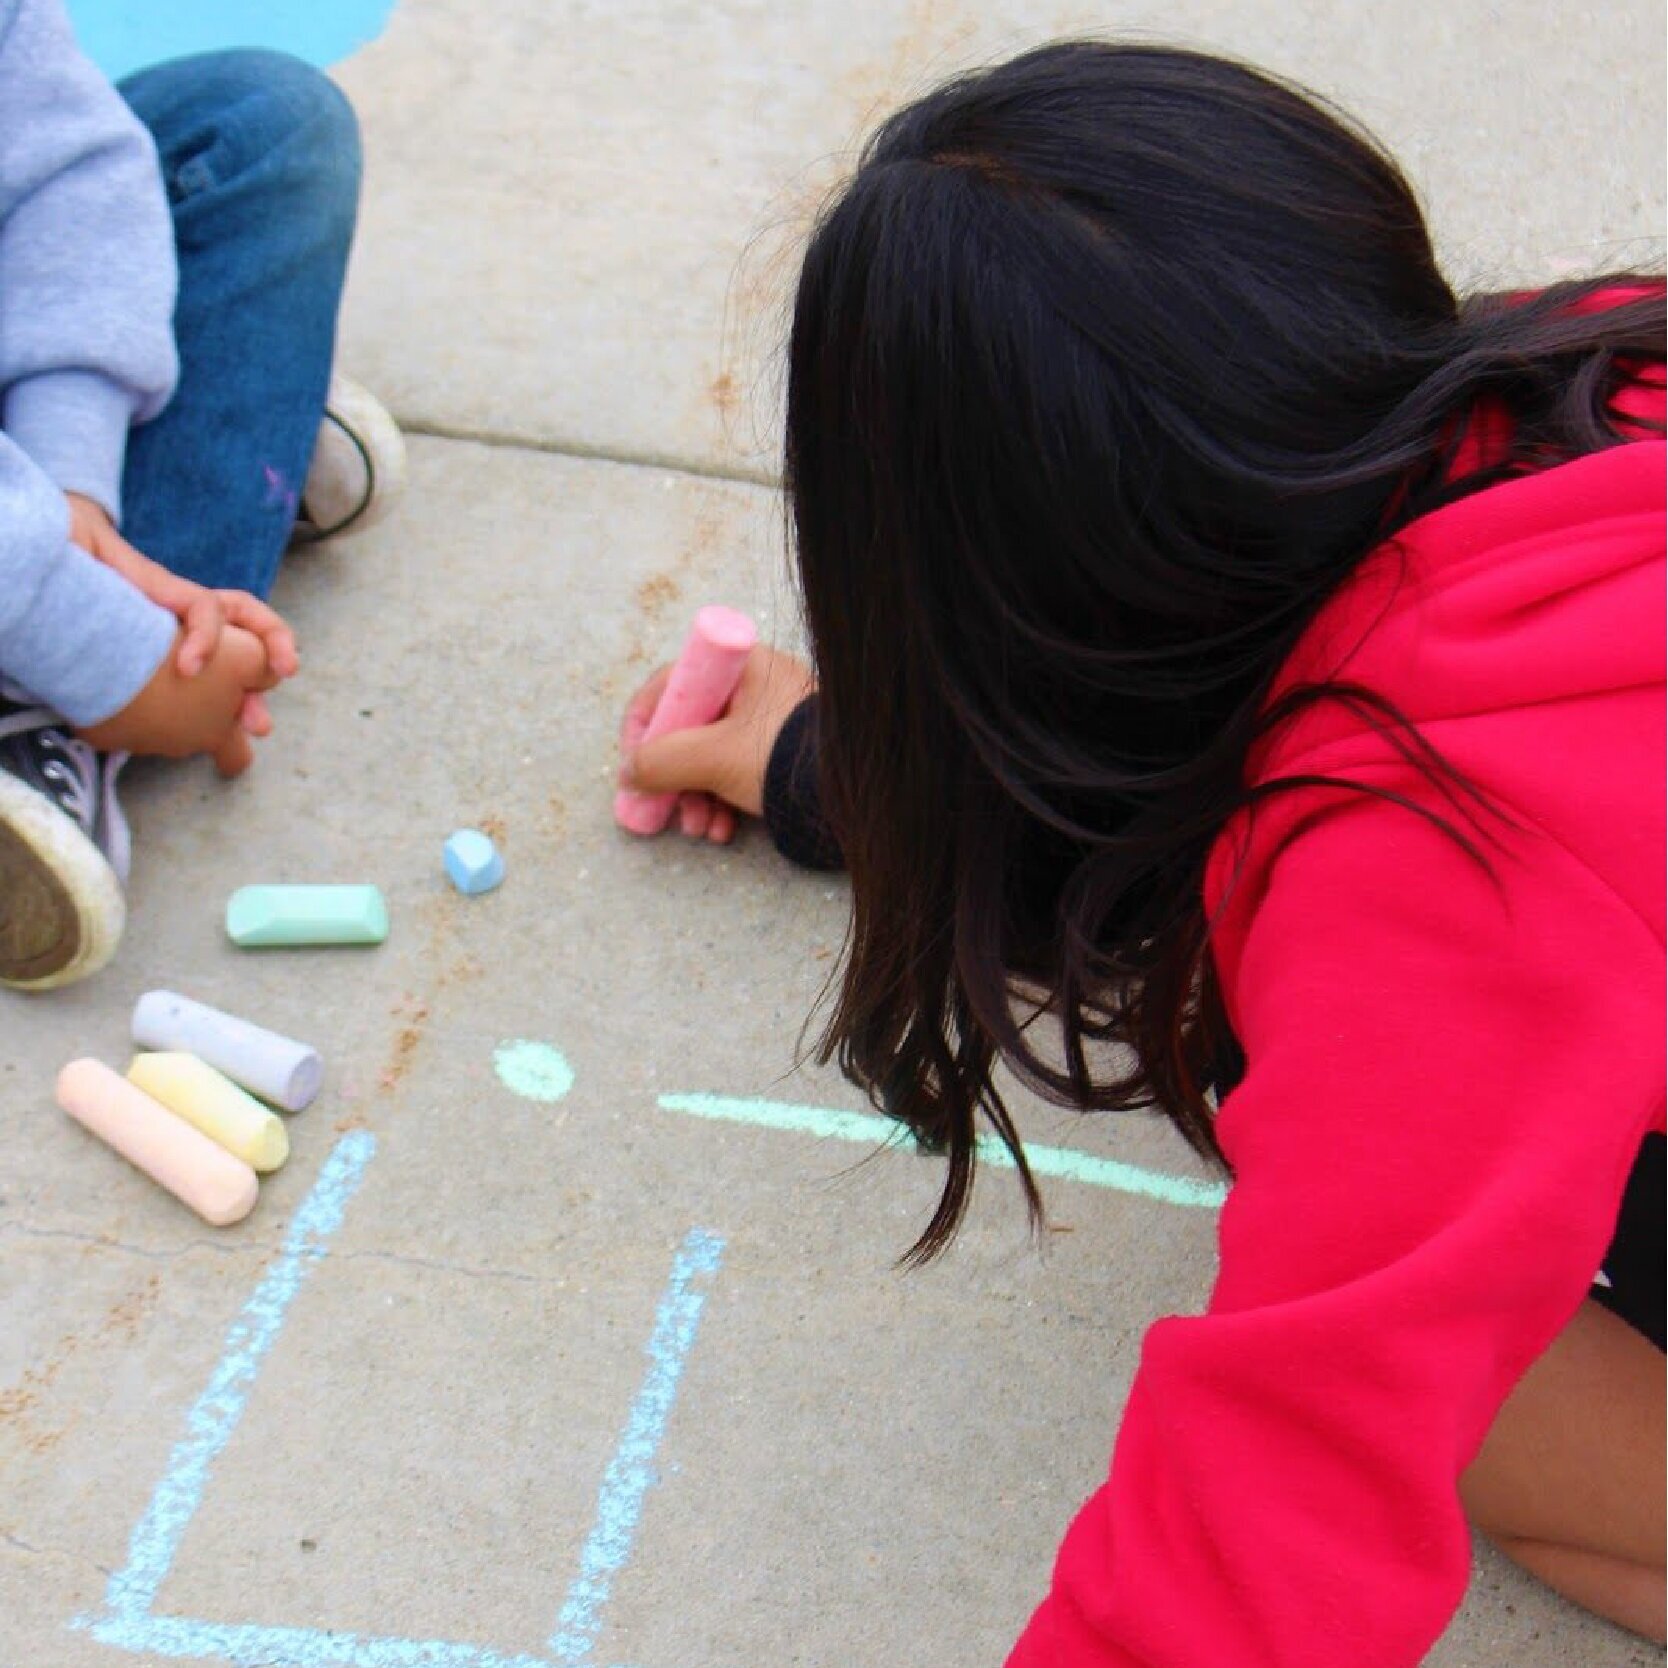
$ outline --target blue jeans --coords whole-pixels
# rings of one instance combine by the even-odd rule
[[[131,434],[125,470],[123,532],[144,554],[200,584],[268,594],[289,538],[321,421],[333,355],[338,304],[357,211],[360,157],[356,120],[346,99],[324,75],[285,55],[251,49],[174,60],[131,76],[118,89],[155,139],[173,218],[180,282],[174,323],[181,364],[179,387],[162,415]]]

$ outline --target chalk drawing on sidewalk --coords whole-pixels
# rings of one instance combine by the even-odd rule
[[[258,1376],[304,1283],[324,1258],[377,1148],[371,1133],[355,1130],[338,1142],[292,1221],[280,1254],[232,1324],[209,1382],[186,1416],[185,1434],[175,1445],[146,1509],[131,1534],[126,1562],[108,1580],[103,1611],[71,1622],[109,1647],[154,1658],[223,1660],[247,1668],[279,1662],[298,1668],[589,1668],[616,1576],[628,1565],[647,1493],[656,1479],[655,1462],[697,1334],[707,1288],[719,1270],[725,1241],[704,1228],[691,1230],[676,1254],[646,1347],[647,1369],[601,1483],[594,1520],[545,1655],[509,1653],[478,1645],[302,1627],[222,1622],[155,1612],[153,1606],[212,1477],[213,1466],[235,1432]]]
[[[884,1148],[899,1144],[900,1126],[873,1114],[754,1098],[699,1094],[664,1094],[656,1101],[661,1109],[714,1121],[725,1121]],[[1227,1190],[1224,1184],[1161,1172],[1068,1148],[1027,1142],[1025,1152],[1033,1174],[1110,1189],[1187,1208],[1217,1209],[1223,1204]],[[573,1074],[565,1058],[549,1045],[521,1038],[499,1044],[493,1058],[498,1079],[515,1094],[536,1101],[559,1101],[573,1085]],[[978,1158],[994,1167],[1014,1168],[1014,1158],[997,1138],[990,1134],[979,1138]]]
[[[374,1135],[354,1130],[337,1143],[291,1223],[281,1251],[233,1322],[209,1382],[186,1416],[186,1428],[130,1538],[127,1560],[108,1580],[103,1610],[72,1622],[106,1645],[131,1653],[169,1659],[220,1659],[247,1668],[280,1660],[299,1668],[591,1668],[616,1577],[627,1567],[683,1371],[694,1345],[708,1289],[720,1268],[725,1241],[708,1229],[692,1229],[676,1254],[645,1350],[648,1366],[600,1485],[594,1520],[544,1654],[514,1653],[474,1644],[304,1627],[222,1622],[156,1612],[155,1602],[211,1480],[212,1469],[239,1424],[254,1384],[305,1282],[325,1256],[376,1151]],[[898,1126],[872,1114],[761,1099],[700,1094],[658,1096],[662,1111],[884,1148],[897,1142]],[[1035,1173],[1190,1207],[1216,1208],[1225,1188],[1066,1148],[1030,1144],[1025,1151]],[[494,1071],[510,1091],[541,1104],[563,1099],[573,1087],[574,1071],[559,1050],[532,1039],[512,1039],[495,1049]],[[998,1141],[981,1138],[980,1158],[1010,1168],[1014,1161]]]
[[[574,1084],[574,1073],[564,1055],[549,1044],[527,1039],[516,1039],[499,1044],[494,1054],[494,1069],[503,1085],[523,1098],[543,1103],[553,1103],[564,1098]]]
[[[650,1365],[604,1477],[593,1527],[581,1553],[580,1568],[561,1611],[549,1646],[559,1663],[578,1665],[589,1661],[616,1574],[626,1566],[646,1495],[655,1480],[654,1460],[676,1397],[678,1383],[693,1344],[705,1299],[704,1285],[718,1272],[724,1242],[718,1235],[700,1229],[690,1231],[677,1255],[646,1351]]]
[[[876,1115],[759,1099],[700,1094],[669,1094],[658,1097],[660,1108],[710,1120],[732,1122],[879,1147],[899,1144],[900,1126]],[[1220,1207],[1226,1195],[1226,1186],[1149,1169],[1072,1149],[1027,1142],[1024,1151],[1033,1174],[1071,1181],[1160,1200],[1176,1206],[1212,1209]],[[979,1137],[979,1160],[998,1167],[1014,1168],[1014,1158],[995,1136]]]

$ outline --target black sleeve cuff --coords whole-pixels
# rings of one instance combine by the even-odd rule
[[[812,694],[797,706],[780,730],[768,761],[763,788],[763,820],[778,851],[792,862],[807,868],[829,871],[844,868],[840,847],[826,821],[821,805],[816,762],[817,712],[816,697]]]

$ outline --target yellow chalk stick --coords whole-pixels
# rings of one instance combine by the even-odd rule
[[[129,1081],[260,1173],[275,1171],[289,1155],[288,1134],[279,1118],[218,1071],[190,1053],[178,1051],[136,1053],[126,1074]]]
[[[85,1057],[68,1063],[59,1074],[56,1091],[59,1104],[65,1111],[213,1225],[229,1225],[248,1215],[259,1195],[255,1171],[101,1062]]]

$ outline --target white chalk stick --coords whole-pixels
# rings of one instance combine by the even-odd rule
[[[136,1054],[126,1074],[129,1081],[261,1174],[279,1169],[289,1155],[288,1135],[279,1117],[194,1054],[173,1051]]]
[[[158,990],[144,994],[134,1008],[131,1027],[134,1042],[151,1049],[189,1051],[263,1100],[293,1113],[311,1104],[322,1083],[323,1065],[317,1052],[306,1045],[170,991]]]
[[[57,1078],[56,1098],[62,1109],[212,1225],[229,1225],[246,1217],[259,1197],[255,1171],[98,1060],[83,1057],[66,1065]]]

